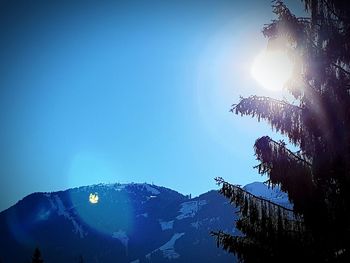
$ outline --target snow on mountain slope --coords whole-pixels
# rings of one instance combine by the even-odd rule
[[[159,221],[159,222],[163,231],[166,230],[172,229],[174,224],[174,220],[169,221],[167,222],[160,220]]]
[[[197,262],[235,262],[235,257],[216,247],[216,240],[210,235],[210,231],[222,230],[231,233],[235,233],[234,220],[237,216],[236,210],[227,200],[216,191],[211,191],[191,199],[170,189],[153,185],[143,184],[101,184],[90,186],[86,186],[53,193],[35,193],[26,197],[14,206],[0,213],[0,260],[5,263],[12,262],[24,262],[30,257],[35,247],[39,246],[46,262],[58,263],[63,262],[72,262],[81,255],[86,263],[99,262],[109,263],[116,262],[126,263],[135,262],[143,263],[148,262],[160,263],[165,261],[174,263]],[[285,194],[276,189],[269,189],[261,183],[254,183],[246,186],[246,190],[251,191],[253,194],[283,203],[288,201]],[[89,203],[89,197],[91,193],[98,196],[98,203]]]
[[[116,232],[113,232],[112,237],[118,239],[127,249],[129,238],[124,230],[120,230]]]
[[[186,233],[176,233],[171,237],[172,238],[163,245],[157,249],[146,255],[146,258],[150,260],[152,254],[158,251],[161,251],[163,254],[164,258],[171,259],[175,259],[180,257],[180,253],[179,255],[175,250],[174,246],[176,241],[184,235]]]
[[[194,217],[199,210],[200,210],[202,206],[206,205],[206,201],[205,200],[201,200],[199,201],[191,201],[185,202],[181,204],[181,208],[179,211],[180,215],[179,215],[175,218],[179,220],[190,217]]]

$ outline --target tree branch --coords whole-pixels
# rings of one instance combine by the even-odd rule
[[[336,13],[334,9],[332,8],[331,7],[327,0],[322,1],[325,3],[327,9],[339,20],[344,20],[344,18],[340,16],[340,15]]]
[[[350,75],[350,71],[345,70],[344,68],[334,63],[331,64],[331,65],[342,71],[344,73]]]
[[[291,155],[298,160],[306,164],[306,165],[311,167],[312,165],[313,164],[304,159],[299,156],[287,148],[284,143],[278,142],[274,140],[269,137],[268,136],[269,141],[270,141],[275,144],[276,144],[281,147],[282,147]]]
[[[286,211],[291,212],[294,214],[294,210],[292,209],[290,209],[278,204],[271,201],[255,195],[247,191],[240,187],[240,185],[234,185],[227,182],[222,178],[220,177],[216,177],[215,180],[216,181],[218,185],[225,184],[230,186],[231,187],[243,192],[249,196],[260,201],[266,202],[272,205],[280,208]]]
[[[303,110],[303,108],[299,106],[291,104],[283,100],[280,100],[273,98],[265,96],[260,96],[252,95],[254,96],[250,96],[247,98],[242,98],[241,96],[241,101],[244,100],[249,99],[265,101],[270,101],[274,102],[283,106],[289,107],[293,107],[300,110]],[[230,108],[230,112],[233,112],[239,104],[239,103],[237,104],[233,104],[231,110]]]

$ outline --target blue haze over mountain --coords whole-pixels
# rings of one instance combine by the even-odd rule
[[[211,191],[194,198],[180,194],[172,190],[154,185],[144,184],[112,184],[108,185],[101,184],[71,189],[65,191],[48,193],[35,193],[28,196],[0,214],[0,259],[2,263],[26,262],[30,259],[35,247],[39,246],[46,262],[54,263],[65,262],[77,262],[81,255],[86,263],[99,262],[128,262],[171,262],[175,263],[186,262],[235,262],[234,256],[216,247],[216,240],[210,235],[210,231],[223,230],[230,233],[235,233],[234,222],[237,210],[223,197],[215,191]],[[244,188],[254,194],[284,205],[288,204],[287,196],[278,189],[269,189],[261,183],[253,183]],[[92,204],[88,202],[90,193],[98,195],[99,199],[98,204]]]

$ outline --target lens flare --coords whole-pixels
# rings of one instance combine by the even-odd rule
[[[69,193],[69,203],[65,206],[73,208],[75,209],[69,211],[75,215],[72,217],[78,224],[74,224],[74,228],[78,227],[84,235],[91,230],[107,236],[112,236],[114,232],[122,230],[129,234],[133,233],[134,217],[134,209],[133,204],[129,197],[129,192],[124,185],[114,184],[98,184],[100,185],[84,186],[72,189]]]
[[[97,204],[99,200],[99,197],[97,193],[93,194],[94,193],[90,193],[89,198],[89,202],[92,204]]]
[[[281,90],[290,78],[291,78],[293,70],[293,64],[286,53],[281,51],[263,51],[256,57],[254,61],[251,69],[251,73],[254,78],[259,84],[265,88],[270,90],[275,91]]]

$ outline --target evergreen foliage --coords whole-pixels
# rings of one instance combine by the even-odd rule
[[[243,233],[239,237],[221,232],[212,233],[217,237],[218,245],[238,256],[239,260],[246,262],[293,262],[297,261],[326,262],[350,262],[350,4],[344,0],[304,0],[304,4],[311,17],[301,18],[294,16],[282,1],[273,1],[273,11],[278,17],[263,29],[263,33],[268,39],[268,48],[284,50],[295,63],[293,77],[286,86],[294,100],[293,104],[287,101],[258,96],[241,98],[238,104],[233,105],[231,111],[240,115],[249,115],[268,122],[273,129],[288,137],[290,143],[299,148],[298,152],[291,152],[284,141],[275,141],[267,136],[257,139],[254,146],[255,154],[260,164],[256,167],[259,173],[268,177],[267,184],[271,187],[280,186],[288,195],[293,205],[293,210],[285,208],[246,192],[237,185],[233,185],[220,178],[215,179],[222,186],[221,193],[230,199],[231,203],[240,207],[240,218],[237,223],[237,228]]]
[[[34,251],[32,258],[32,263],[43,263],[44,261],[41,256],[41,253],[39,249],[40,248],[36,248]]]

